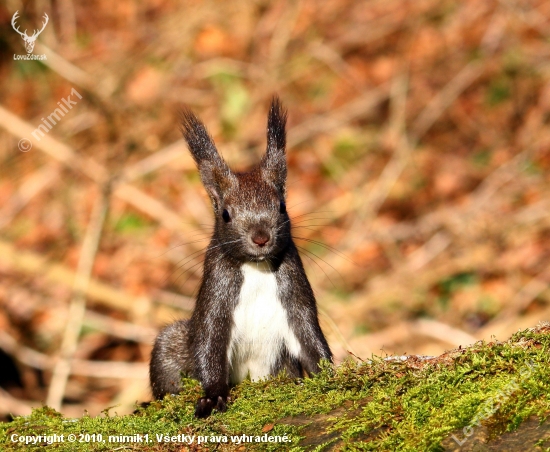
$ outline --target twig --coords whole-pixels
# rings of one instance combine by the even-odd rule
[[[472,61],[465,66],[440,92],[435,95],[413,123],[411,128],[411,132],[414,143],[418,142],[444,112],[472,82],[482,74],[484,69],[484,64],[479,61]]]
[[[529,306],[535,298],[545,291],[549,289],[550,275],[550,268],[545,268],[521,288],[506,305],[508,306],[483,327],[481,334],[489,333],[495,325],[500,325],[500,328],[513,324],[518,314]]]
[[[329,324],[331,329],[336,336],[343,347],[350,353],[355,354],[354,350],[352,346],[345,338],[340,329],[336,323],[325,309],[318,307],[319,313]]]
[[[536,7],[531,8],[529,11],[525,11],[525,9],[520,6],[523,2],[518,2],[507,0],[500,0],[500,3],[511,10],[514,16],[518,17],[530,26],[534,28],[544,37],[548,37],[548,18],[538,11]],[[544,2],[540,5],[544,5]]]
[[[187,232],[192,232],[192,228],[183,221],[180,216],[172,211],[159,201],[130,184],[120,182],[113,188],[113,194],[158,221],[164,226],[171,230],[177,230]],[[109,173],[104,167],[91,158],[80,158],[73,149],[55,139],[50,135],[44,135],[34,146],[59,161],[71,168],[84,174],[97,183],[103,184]],[[30,124],[0,106],[0,126],[4,127],[7,131],[18,137],[30,137],[34,129]]]
[[[475,343],[478,339],[462,330],[432,319],[421,319],[412,321],[403,321],[379,331],[358,337],[354,337],[350,342],[355,345],[363,354],[366,347],[369,353],[377,353],[384,348],[392,345],[409,341],[415,336],[424,336],[433,338],[454,346],[463,346]]]
[[[500,322],[495,322],[491,325],[490,329],[485,327],[476,332],[476,336],[480,339],[487,340],[491,340],[496,337],[498,339],[503,339],[520,330],[532,327],[532,326],[540,323],[546,319],[550,319],[550,308],[547,307],[541,311],[538,310],[532,313],[528,313],[522,316],[520,316],[511,321],[507,318]]]
[[[95,77],[89,74],[68,61],[53,50],[42,43],[36,42],[36,48],[38,53],[47,54],[48,59],[43,61],[49,68],[67,80],[91,92],[97,93],[100,98],[105,99],[109,98],[116,88],[116,84],[113,79],[105,76],[99,77]],[[102,81],[99,84],[98,79]]]
[[[170,306],[176,307],[182,310],[189,311],[193,311],[195,304],[195,299],[190,297],[175,293],[166,291],[159,290],[155,292],[153,296],[154,300],[160,303]]]
[[[60,0],[58,10],[60,19],[61,37],[64,43],[72,43],[75,41],[76,31],[76,23],[75,10],[74,5],[72,0]]]
[[[22,210],[30,201],[34,197],[54,184],[58,180],[59,170],[56,166],[47,166],[27,176],[15,194],[0,210],[0,228],[4,227],[10,223],[20,210]]]
[[[39,275],[44,278],[55,283],[65,285],[72,285],[75,279],[75,272],[71,270],[63,265],[54,263],[49,261],[42,256],[32,252],[19,249],[7,242],[0,240],[0,262],[17,271],[33,275]],[[86,291],[86,296],[103,305],[112,308],[129,312],[136,302],[136,297],[119,290],[113,288],[108,285],[92,279],[87,286]]]
[[[83,243],[73,288],[73,297],[70,304],[67,325],[63,337],[58,360],[54,368],[47,398],[47,405],[60,410],[67,382],[70,372],[70,360],[76,351],[78,339],[81,330],[86,308],[86,301],[85,294],[91,278],[91,274],[109,204],[110,192],[110,185],[106,183],[96,201]]]
[[[106,174],[105,170],[93,162],[87,161],[81,164],[77,161],[75,152],[68,146],[54,139],[50,135],[46,135],[37,142],[32,144],[55,159],[76,170],[81,171],[94,180],[105,178]],[[15,136],[30,139],[35,128],[32,125],[0,106],[0,125],[10,133]]]
[[[531,149],[536,147],[536,142],[528,148],[522,151],[510,160],[500,166],[489,174],[477,188],[473,191],[471,196],[472,200],[468,209],[470,213],[479,211],[481,207],[487,203],[491,198],[501,190],[503,186],[513,181],[517,176],[517,170],[522,164],[531,154]]]
[[[408,73],[400,73],[393,79],[390,92],[391,110],[390,131],[394,136],[395,145],[394,154],[369,192],[366,197],[361,195],[364,191],[364,185],[369,183],[367,181],[354,191],[352,199],[360,200],[350,231],[352,231],[342,245],[344,249],[355,247],[359,239],[365,235],[365,224],[371,224],[374,217],[404,170],[410,158],[410,146],[405,127],[405,115],[408,84]]]
[[[51,368],[51,359],[46,355],[31,349],[22,345],[6,332],[0,329],[0,348],[10,355],[14,357],[22,363],[34,368],[43,370]]]
[[[331,131],[349,122],[354,119],[367,115],[376,107],[387,98],[388,94],[389,84],[384,84],[366,92],[352,101],[329,113],[311,118],[290,129],[288,135],[288,146],[293,147],[307,140],[318,133]]]
[[[128,340],[142,343],[148,345],[152,344],[157,333],[156,329],[128,322],[117,320],[105,315],[99,314],[89,310],[87,310],[84,319],[84,324],[112,336],[122,338]]]
[[[495,52],[499,44],[504,33],[504,24],[500,21],[497,8],[492,17],[482,39],[482,43],[481,50],[484,52],[483,59],[470,62],[454,77],[447,84],[444,88],[433,97],[411,126],[411,134],[414,147],[450,105],[457,99],[459,95],[479,77],[483,74],[486,59]]]
[[[32,411],[31,405],[15,398],[8,393],[4,389],[0,388],[0,414],[4,415],[25,416],[30,415]],[[35,405],[41,405],[37,402],[34,402]]]
[[[404,25],[400,22],[396,21],[388,23],[387,21],[381,20],[370,21],[369,27],[361,26],[348,27],[350,28],[334,40],[334,45],[339,52],[343,55],[348,49],[359,45],[364,46],[370,43],[383,38],[393,33]]]
[[[149,366],[148,363],[132,363],[116,361],[99,361],[79,360],[75,359],[68,362],[72,375],[84,375],[88,377],[97,378],[135,379],[147,379]],[[48,405],[52,406],[49,402]]]
[[[336,51],[329,43],[320,40],[314,42],[309,45],[309,52],[316,58],[324,63],[336,74],[356,89],[360,90],[361,86],[361,82],[357,76],[351,71],[348,63],[344,59],[341,54]]]
[[[281,62],[283,61],[285,52],[300,11],[302,7],[302,1],[295,1],[290,3],[290,6],[284,9],[282,15],[273,31],[269,47],[269,70],[266,74],[272,79],[277,79],[277,69],[281,67]]]
[[[519,223],[532,223],[537,221],[543,218],[550,216],[550,199],[543,199],[535,203],[528,205],[519,211],[514,215],[514,219]]]
[[[413,331],[419,334],[429,337],[457,346],[465,346],[470,345],[476,342],[477,338],[467,333],[462,330],[443,323],[441,322],[429,319],[418,319],[413,324]]]
[[[446,249],[452,242],[451,236],[447,233],[441,231],[436,233],[420,248],[414,251],[409,257],[407,261],[408,269],[412,272],[418,271]]]
[[[405,119],[406,103],[408,87],[408,73],[400,73],[394,79],[392,84],[390,97],[391,103],[392,116],[390,120],[390,129],[395,136],[396,147],[393,157],[385,167],[368,196],[367,199],[362,201],[366,207],[359,211],[358,222],[362,223],[369,217],[374,216],[389,194],[390,191],[397,181],[409,160],[410,152],[410,147],[405,128]]]
[[[122,174],[121,179],[127,182],[130,182],[159,169],[177,159],[185,159],[185,167],[188,169],[194,169],[195,165],[187,149],[184,141],[181,139],[156,152],[150,156],[126,167]]]
[[[93,361],[78,359],[70,359],[71,374],[88,377],[101,378],[124,379],[130,378],[143,379],[147,378],[148,365],[145,363],[132,363],[112,361]],[[8,354],[16,359],[21,363],[36,369],[47,370],[52,369],[56,364],[53,358],[24,346],[5,331],[0,330],[0,348]]]
[[[132,205],[161,223],[165,227],[170,230],[183,231],[190,233],[194,231],[192,227],[185,223],[181,217],[155,198],[145,193],[141,190],[129,184],[121,183],[115,186],[112,194]]]
[[[401,222],[388,227],[384,225],[382,230],[373,229],[366,232],[364,238],[390,242],[422,237],[433,232],[445,225],[457,224],[453,229],[459,230],[466,219],[470,219],[477,213],[508,183],[514,180],[517,176],[520,165],[528,156],[530,151],[526,150],[517,155],[491,172],[484,180],[470,195],[470,201],[466,207],[461,203],[455,206],[443,207],[438,210],[430,212],[412,222]],[[326,204],[319,207],[321,211],[329,210],[334,218],[339,218],[357,208],[360,202],[364,202],[363,198],[358,197],[348,192],[331,200]],[[534,148],[539,144],[538,140],[530,147]]]

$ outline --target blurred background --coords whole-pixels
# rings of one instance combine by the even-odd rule
[[[319,303],[321,323],[338,362],[352,355],[366,360],[373,354],[436,354],[481,340],[507,339],[512,332],[550,318],[550,38],[550,1],[483,0],[257,1],[133,1],[7,0],[0,5],[0,417],[4,420],[46,403],[69,416],[96,415],[109,406],[119,414],[131,412],[135,403],[150,399],[146,368],[157,329],[177,318],[189,316],[200,279],[203,254],[213,220],[207,197],[178,130],[177,110],[186,104],[202,118],[227,161],[238,170],[258,162],[265,148],[266,115],[271,97],[277,92],[288,109],[289,210],[294,220],[294,234]],[[20,59],[27,54],[22,37],[10,24],[17,10],[16,27],[30,35],[48,20],[31,54],[48,58],[40,61]]]

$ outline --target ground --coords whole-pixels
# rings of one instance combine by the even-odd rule
[[[37,409],[28,417],[20,417],[0,427],[0,440],[3,450],[39,450],[48,439],[42,437],[35,446],[18,441],[36,441],[37,436],[59,435],[50,450],[200,450],[404,450],[550,450],[550,426],[545,420],[549,411],[550,367],[548,363],[548,350],[550,346],[550,325],[542,324],[537,327],[519,332],[505,342],[479,342],[469,348],[453,350],[434,358],[413,356],[406,359],[374,357],[367,362],[348,361],[337,368],[325,362],[322,372],[312,378],[293,380],[283,375],[261,382],[246,381],[233,389],[231,403],[226,413],[216,413],[205,421],[193,418],[194,403],[201,393],[198,382],[186,378],[183,393],[139,408],[132,415],[118,416],[115,407],[106,409],[102,416],[68,419],[48,407]],[[75,442],[69,442],[69,434],[74,434]]]

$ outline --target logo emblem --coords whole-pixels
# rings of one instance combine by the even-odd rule
[[[35,30],[31,37],[27,35],[26,30],[23,32],[20,31],[18,25],[16,28],[16,21],[18,17],[18,10],[17,12],[13,15],[11,23],[14,30],[21,35],[22,39],[23,37],[25,47],[28,54],[32,53],[34,48],[35,42],[37,38],[45,28],[49,20],[48,16],[45,12],[44,16],[45,22],[44,21],[41,30]]]

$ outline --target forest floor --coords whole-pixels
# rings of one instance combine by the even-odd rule
[[[178,129],[177,110],[186,104],[204,121],[230,166],[239,170],[259,161],[265,146],[266,113],[271,98],[276,92],[288,109],[289,208],[298,245],[319,304],[321,324],[339,364],[351,356],[366,360],[374,354],[441,354],[450,349],[507,338],[550,317],[550,2],[502,0],[440,0],[249,2],[154,0],[139,2],[25,2],[14,0],[0,4],[0,345],[0,419],[7,421],[45,404],[70,417],[97,415],[112,405],[120,415],[132,412],[136,402],[150,400],[147,370],[152,341],[162,325],[191,314],[212,220],[210,204]],[[21,29],[37,28],[46,12],[50,19],[36,43],[34,54],[48,56],[44,61],[15,60],[13,55],[26,54],[22,39],[9,24],[17,10]],[[50,117],[66,100],[72,108],[53,124]],[[52,127],[44,133],[34,132],[44,123]]]
[[[550,367],[549,363],[550,323],[519,332],[506,342],[477,343],[470,347],[453,350],[437,357],[410,356],[406,359],[375,359],[359,364],[351,360],[336,368],[325,362],[321,372],[312,378],[293,380],[284,376],[258,382],[246,381],[232,389],[232,399],[225,413],[215,413],[206,420],[194,418],[194,404],[202,394],[198,381],[187,379],[181,394],[156,401],[130,415],[118,416],[115,408],[108,408],[98,417],[83,416],[79,419],[69,419],[48,407],[35,410],[30,416],[21,417],[8,424],[0,424],[0,444],[3,450],[41,450],[49,440],[51,450],[83,451],[120,450],[181,451],[300,450],[455,451],[521,451],[550,450],[550,423],[546,420],[550,410]]]

